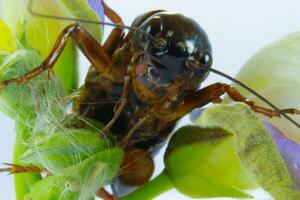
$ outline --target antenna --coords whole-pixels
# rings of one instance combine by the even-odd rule
[[[75,18],[62,16],[49,15],[47,14],[39,13],[33,10],[33,8],[34,0],[30,0],[28,6],[28,10],[31,15],[38,17],[51,19],[69,21],[74,21],[84,23],[100,25],[105,25],[119,28],[124,29],[132,30],[145,35],[151,39],[151,40],[155,40],[155,38],[150,34],[136,27],[129,26],[118,24],[111,23],[107,22],[103,22],[92,20]]]
[[[41,13],[36,12],[33,10],[33,6],[34,0],[30,0],[28,6],[29,13],[34,16],[45,18],[58,20],[73,21],[77,21],[77,22],[93,24],[100,25],[104,25],[121,28],[121,29],[125,29],[132,30],[145,35],[151,39],[151,40],[155,40],[155,38],[150,34],[136,27],[127,26],[125,25],[117,24],[106,22],[102,22],[91,20],[85,19],[81,19],[69,17],[59,16],[49,15]],[[210,71],[223,77],[237,84],[256,96],[272,108],[277,111],[288,120],[299,128],[300,128],[300,124],[298,123],[290,117],[285,113],[283,112],[276,106],[264,97],[248,86],[240,81],[216,69],[204,66],[205,65],[199,65],[199,67],[203,68],[208,71]]]
[[[285,113],[283,112],[276,106],[264,97],[258,93],[253,89],[248,86],[242,82],[220,71],[216,69],[207,67],[202,65],[199,65],[200,67],[206,69],[204,70],[210,71],[223,77],[237,84],[248,91],[253,94],[264,102],[272,108],[277,111],[288,120],[299,128],[300,128],[300,124],[298,123],[290,117]]]

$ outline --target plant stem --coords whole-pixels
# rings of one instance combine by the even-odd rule
[[[35,183],[40,180],[41,180],[41,176],[40,174],[26,173],[23,173],[19,174],[14,174],[15,190],[16,196],[16,200],[22,200],[24,199],[24,195],[30,192],[30,187]],[[29,129],[23,124],[19,123],[17,126],[17,136],[14,147],[14,151],[13,164],[22,164],[19,160],[19,156],[23,154],[27,149],[26,142]]]
[[[133,192],[119,199],[122,200],[150,200],[169,190],[173,188],[173,184],[172,183],[169,179],[164,170],[162,173],[155,178],[139,188]]]

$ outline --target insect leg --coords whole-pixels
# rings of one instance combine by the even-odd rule
[[[220,96],[226,93],[235,101],[244,103],[248,105],[254,111],[265,115],[269,117],[274,117],[272,116],[280,117],[281,113],[296,114],[300,114],[300,111],[296,109],[292,109],[274,110],[260,106],[256,105],[255,102],[248,100],[239,93],[236,89],[231,86],[227,84],[221,83],[215,83],[197,91],[189,94],[185,98],[185,103],[179,106],[174,110],[172,112],[167,118],[169,120],[174,120],[180,118],[194,109],[194,108],[201,107],[211,102],[214,103],[220,103]]]
[[[0,172],[9,172],[10,174],[25,173],[49,173],[47,170],[39,167],[33,166],[23,166],[14,164],[10,164],[6,163],[4,164],[9,166],[10,167],[0,169]],[[97,192],[97,196],[98,196],[106,200],[117,200],[113,197],[115,196],[110,195],[104,188],[102,188]]]
[[[124,77],[124,84],[123,89],[122,96],[119,100],[119,101],[116,105],[116,110],[113,117],[110,121],[100,132],[106,134],[109,130],[111,127],[119,117],[127,101],[127,97],[129,89],[129,84],[131,75]]]
[[[119,28],[114,28],[103,45],[103,47],[106,53],[110,56],[112,56],[115,51],[120,44],[123,40],[124,36],[124,33],[122,28],[118,27]],[[122,18],[112,9],[102,0],[102,4],[104,9],[105,15],[114,23],[118,25],[124,25]]]
[[[279,110],[275,110],[267,108],[257,105],[256,104],[254,101],[251,101],[242,96],[239,91],[232,86],[223,83],[222,86],[223,86],[223,90],[228,94],[231,99],[235,101],[242,102],[250,106],[251,109],[255,112],[260,113],[267,116],[271,118],[275,116],[276,117],[281,117],[282,112],[283,113],[290,114],[300,114],[300,110],[299,110],[292,108],[283,109]]]
[[[33,166],[24,166],[13,164],[6,163],[4,164],[10,167],[0,169],[0,172],[9,172],[10,174],[25,173],[41,173],[48,172],[47,170],[39,167]]]
[[[117,200],[117,198],[116,198],[112,195],[107,192],[104,188],[101,188],[101,189],[97,191],[96,195],[104,200]]]
[[[126,147],[129,144],[130,140],[134,134],[134,132],[142,126],[149,118],[153,117],[158,110],[162,108],[159,106],[155,106],[148,110],[147,114],[142,117],[138,119],[137,123],[135,124],[134,125],[125,136],[119,143],[118,146],[122,147]]]
[[[52,50],[46,59],[42,62],[40,66],[29,72],[19,77],[12,79],[3,81],[0,85],[0,90],[6,86],[11,83],[23,84],[47,70],[51,70],[64,49],[66,45],[67,41],[70,37],[74,40],[76,44],[81,50],[93,65],[96,68],[101,72],[104,72],[111,63],[111,59],[106,53],[101,45],[84,29],[77,24],[73,24],[68,26],[62,31],[57,39],[55,44]]]
[[[126,147],[129,143],[131,138],[132,138],[134,132],[143,125],[144,122],[151,117],[153,116],[149,114],[149,115],[146,116],[140,119],[130,130],[126,135],[120,142],[118,145],[118,146],[122,147]]]

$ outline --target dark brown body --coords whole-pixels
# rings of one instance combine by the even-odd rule
[[[91,67],[86,78],[85,84],[82,88],[82,93],[80,103],[80,113],[85,116],[95,119],[106,125],[113,117],[114,115],[115,106],[119,99],[121,98],[124,85],[123,82],[119,83],[112,82],[92,67]],[[132,146],[149,150],[153,152],[162,146],[173,129],[177,120],[165,121],[155,116],[148,120],[139,128],[135,131],[133,136],[128,145],[128,147]],[[137,122],[143,113],[144,115],[153,105],[144,102],[138,98],[131,84],[130,85],[126,104],[120,116],[111,128],[111,132],[117,137],[117,141],[121,141]],[[118,58],[123,56],[128,50],[124,44],[125,48],[115,53],[114,57]],[[122,62],[123,66],[126,70],[129,65],[130,58],[126,62]]]
[[[79,101],[79,114],[96,119],[105,124],[109,123],[114,116],[116,109],[116,105],[122,97],[124,86],[124,80],[129,68],[133,68],[132,78],[128,86],[128,93],[126,103],[119,117],[111,128],[112,133],[116,135],[120,142],[137,122],[151,112],[156,107],[157,109],[133,134],[125,148],[131,147],[142,148],[152,152],[162,146],[173,129],[178,119],[185,115],[187,110],[180,112],[174,112],[178,107],[184,103],[184,98],[197,90],[200,84],[207,75],[208,71],[200,70],[194,74],[184,76],[183,71],[185,66],[186,58],[192,55],[178,55],[178,52],[170,53],[165,56],[159,56],[165,66],[171,68],[162,72],[164,84],[170,82],[168,88],[160,87],[161,83],[157,83],[158,87],[146,80],[139,80],[140,76],[137,71],[138,66],[146,65],[146,61],[139,58],[145,56],[145,48],[143,45],[147,39],[141,39],[142,35],[137,35],[131,30],[126,36],[122,38],[111,54],[112,61],[106,72],[101,72],[95,67],[91,67],[86,78],[85,85],[81,88],[82,94]],[[189,39],[197,40],[194,45],[198,45],[203,51],[211,53],[211,47],[203,30],[192,20],[181,15],[160,10],[152,11],[140,16],[133,22],[132,26],[136,27],[145,26],[158,26],[150,20],[154,18],[159,18],[161,27],[160,34],[169,34],[169,30],[174,31],[174,36],[173,40],[184,41]],[[150,48],[152,56],[156,57],[154,50]],[[196,37],[201,34],[200,40]],[[148,89],[148,93],[142,93]],[[169,47],[170,50],[175,47]],[[148,85],[145,88],[143,84]]]
[[[137,42],[140,38],[131,31],[124,37],[120,41],[111,55],[112,59],[110,65],[106,67],[108,70],[104,72],[99,70],[93,66],[90,68],[84,84],[81,89],[81,94],[76,106],[79,111],[80,115],[98,120],[104,124],[108,124],[114,117],[115,113],[123,94],[125,85],[124,81],[128,73],[128,68],[133,68],[132,77],[127,87],[128,92],[126,102],[120,115],[109,130],[116,136],[117,142],[123,141],[128,134],[139,121],[151,113],[151,117],[147,118],[134,132],[124,147],[125,149],[125,155],[124,163],[130,163],[130,166],[125,166],[126,176],[121,175],[121,179],[126,181],[125,185],[131,185],[135,186],[143,184],[150,178],[153,171],[153,162],[151,157],[163,146],[178,120],[188,112],[186,110],[175,112],[184,102],[184,98],[198,89],[199,84],[208,72],[201,70],[198,77],[194,79],[188,74],[186,78],[182,73],[187,55],[176,55],[170,54],[163,58],[163,65],[172,67],[164,72],[164,84],[170,83],[168,87],[155,86],[152,82],[145,79],[139,73],[138,67],[147,69],[146,60],[139,57],[146,57],[144,47],[140,47],[143,42]],[[133,26],[138,27],[150,18],[154,16],[161,17],[171,29],[180,36],[179,41],[195,37],[197,36],[193,35],[194,23],[189,21],[190,19],[178,14],[164,12],[159,10],[147,13],[139,17],[134,21]],[[171,18],[177,18],[182,21],[187,23],[178,28],[178,21]],[[211,51],[208,42],[203,50]],[[142,149],[146,152],[138,154],[136,149]],[[124,192],[119,192],[122,187],[119,185],[117,189],[119,194]],[[185,34],[190,29],[191,35]],[[143,94],[144,90],[151,91]],[[140,172],[141,176],[134,177]],[[197,31],[202,33],[200,27]],[[173,80],[175,74],[177,80]],[[131,157],[126,155],[131,153]],[[138,162],[133,162],[138,158]],[[135,156],[131,152],[135,152]],[[144,83],[148,88],[143,85]]]
[[[121,180],[126,180],[113,189],[119,194],[123,194],[124,185],[138,186],[148,181],[153,171],[153,162],[151,157],[162,147],[175,126],[177,121],[196,107],[201,107],[211,102],[220,102],[220,96],[227,92],[235,100],[247,103],[260,111],[264,110],[244,98],[233,88],[227,84],[217,83],[201,89],[200,85],[210,72],[204,68],[210,68],[212,63],[211,56],[211,48],[207,36],[196,22],[179,14],[162,11],[151,11],[137,18],[132,25],[153,35],[154,41],[131,31],[124,37],[120,29],[114,29],[113,33],[119,31],[119,38],[108,45],[103,45],[111,60],[108,65],[103,67],[104,71],[94,66],[90,68],[84,84],[81,89],[81,94],[76,107],[80,115],[98,120],[104,124],[109,124],[113,118],[117,119],[109,129],[116,136],[117,142],[124,142],[122,146],[125,150],[125,158],[123,163],[130,163],[130,168],[122,165]],[[159,77],[155,80],[155,73],[149,78],[149,68],[154,68]],[[125,103],[119,116],[115,115],[122,101]],[[122,97],[126,90],[126,101]],[[144,149],[144,153],[136,149]],[[142,119],[141,125],[137,126]],[[125,170],[127,175],[122,174]],[[125,80],[129,80],[127,85]]]
[[[84,88],[82,88],[84,93],[80,108],[80,113],[87,117],[96,119],[106,125],[114,116],[114,107],[122,95],[123,88],[123,84],[112,83],[108,80],[104,81],[98,81],[101,79],[101,75],[96,71],[91,68],[87,77]],[[128,146],[132,145],[137,148],[141,148],[149,150],[152,152],[163,145],[168,135],[172,132],[177,120],[165,121],[157,117],[153,117],[145,122],[141,127],[136,130]],[[152,105],[149,105],[140,100],[131,86],[130,87],[127,102],[121,115],[114,124],[111,129],[111,132],[117,137],[117,141],[121,141],[135,124],[141,116],[138,115],[150,109]],[[107,88],[108,81],[112,88]]]
[[[85,84],[81,88],[80,96],[74,104],[74,110],[82,116],[95,119],[106,125],[100,134],[105,134],[106,130],[110,130],[116,137],[118,144],[125,149],[125,155],[121,170],[121,178],[123,175],[125,185],[137,186],[147,182],[153,171],[153,162],[152,157],[163,145],[179,119],[195,108],[203,106],[211,102],[216,103],[222,102],[220,97],[226,92],[234,101],[243,102],[250,106],[253,111],[261,113],[270,117],[282,115],[299,127],[297,123],[290,119],[286,114],[300,114],[298,109],[279,109],[265,100],[274,110],[259,106],[243,97],[237,90],[229,85],[221,83],[215,83],[199,90],[200,84],[205,80],[210,70],[225,77],[230,76],[211,68],[212,62],[210,43],[205,33],[195,21],[180,14],[165,12],[161,10],[155,10],[136,18],[132,25],[136,30],[130,30],[128,34],[124,35],[122,26],[113,30],[103,45],[98,44],[96,40],[83,28],[77,24],[68,25],[61,33],[48,57],[35,69],[19,77],[1,82],[0,90],[11,83],[23,84],[47,70],[51,72],[52,68],[62,52],[68,39],[72,38],[92,64],[86,78]],[[121,18],[103,2],[105,13],[115,24],[123,24]],[[240,84],[257,96],[261,97],[244,85]],[[114,191],[122,189],[118,184]],[[57,17],[49,16],[56,19]]]

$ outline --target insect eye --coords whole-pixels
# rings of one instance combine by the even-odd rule
[[[201,57],[199,62],[201,63],[199,64],[206,66],[210,66],[212,63],[212,58],[211,54],[207,53],[205,54]]]
[[[159,33],[162,29],[162,22],[160,17],[156,16],[157,17],[153,17],[150,21],[148,25],[149,25],[148,30],[149,33],[153,36],[154,36]]]
[[[156,80],[160,75],[159,70],[154,66],[150,66],[152,65],[148,66],[147,73],[148,77],[152,80]]]

